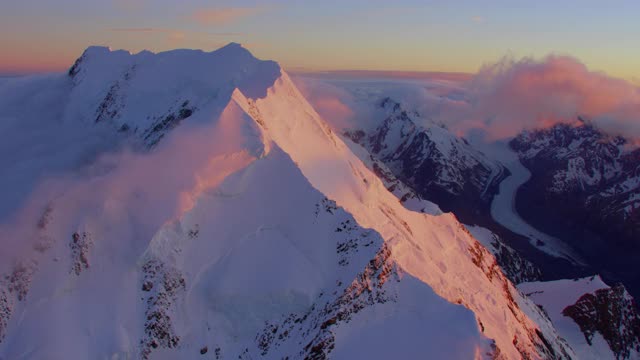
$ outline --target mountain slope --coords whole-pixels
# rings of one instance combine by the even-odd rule
[[[500,351],[509,359],[520,353],[526,353],[530,356],[550,356],[551,351],[560,357],[566,351],[551,328],[541,323],[541,334],[534,331],[538,326],[523,313],[520,307],[535,314],[536,308],[520,297],[499,269],[494,259],[451,214],[432,216],[407,211],[384,187],[380,181],[323,122],[295,88],[285,73],[269,91],[266,98],[246,102],[245,108],[263,123],[272,138],[282,149],[290,155],[313,185],[352,214],[359,224],[376,230],[390,245],[393,257],[404,271],[432,286],[437,293],[450,301],[464,304],[476,313],[486,335],[495,340]],[[544,347],[543,336],[548,337],[553,350]],[[484,306],[486,301],[504,305],[495,307]]]
[[[79,171],[40,184],[12,219],[0,227],[4,247],[0,299],[0,357],[128,358],[199,358],[203,355],[225,358],[338,358],[395,356],[420,357],[427,353],[446,358],[571,358],[573,353],[537,307],[518,292],[498,267],[495,259],[452,214],[431,215],[409,211],[327,126],[276,63],[258,61],[238,45],[231,45],[213,53],[183,52],[129,54],[90,48],[70,71],[71,88],[64,118],[131,134],[127,139],[153,151],[122,150],[101,156]],[[188,99],[191,113],[183,117],[178,109]],[[208,63],[222,72],[203,75]]]
[[[581,118],[575,125],[557,125],[549,129],[523,133],[509,143],[518,153],[523,163],[532,172],[532,179],[519,191],[517,206],[520,213],[538,227],[565,240],[608,279],[624,282],[631,293],[637,295],[640,288],[640,280],[636,265],[640,255],[639,231],[640,185],[640,150],[632,148],[627,139],[607,135]]]
[[[424,198],[436,203],[446,211],[453,211],[465,221],[471,221],[482,212],[488,213],[487,209],[496,186],[505,175],[505,169],[500,164],[489,159],[472,147],[463,139],[456,136],[444,128],[432,122],[422,119],[418,113],[410,113],[399,103],[386,96],[376,104],[378,111],[384,113],[384,119],[380,125],[373,130],[367,131],[359,129],[346,130],[345,136],[367,148],[373,156],[387,165],[397,178],[413,189]]]
[[[229,101],[232,91],[237,88],[252,97],[263,97],[265,89],[280,75],[280,68],[275,62],[258,60],[238,44],[232,43],[211,53],[194,50],[178,50],[156,54],[144,52],[133,55],[125,51],[112,51],[103,47],[89,47],[68,72],[73,84],[68,115],[85,121],[107,122],[124,132],[130,131],[143,138],[146,145],[154,145],[170,130],[198,111],[205,111],[211,116],[222,110]]]
[[[632,299],[621,284],[610,288],[597,275],[590,278],[527,283],[519,285],[520,289],[545,310],[562,336],[567,339],[581,359],[636,359],[640,357],[640,319]]]

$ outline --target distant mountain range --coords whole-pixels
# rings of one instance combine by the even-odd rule
[[[636,266],[640,258],[640,149],[634,148],[622,137],[608,135],[582,119],[578,125],[557,125],[549,129],[523,133],[511,141],[510,146],[517,151],[522,162],[532,173],[532,178],[519,192],[518,212],[538,227],[565,240],[610,280],[625,282],[635,296],[640,295],[640,274]]]

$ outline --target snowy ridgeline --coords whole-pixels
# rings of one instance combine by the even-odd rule
[[[1,128],[15,135],[2,144],[0,163],[7,175],[0,180],[7,202],[2,206],[0,232],[3,251],[0,255],[0,358],[109,358],[192,359],[207,358],[420,358],[427,354],[434,358],[576,358],[573,349],[562,339],[542,310],[521,294],[505,275],[491,253],[451,214],[442,214],[435,205],[415,197],[412,212],[402,205],[396,195],[411,192],[398,181],[395,195],[386,189],[394,179],[381,180],[372,162],[366,164],[329,128],[276,63],[257,60],[235,43],[212,53],[182,50],[158,54],[135,54],[90,47],[66,75],[10,80],[0,84]]]

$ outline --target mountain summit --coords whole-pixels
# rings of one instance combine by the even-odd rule
[[[29,196],[15,202],[15,215],[0,227],[0,234],[14,251],[0,255],[0,356],[4,358],[142,358],[146,359],[253,358],[409,358],[424,357],[457,359],[574,358],[575,354],[542,310],[517,290],[501,270],[492,254],[451,214],[430,215],[407,210],[379,179],[326,124],[276,62],[258,60],[236,43],[210,53],[190,50],[135,54],[94,47],[87,49],[66,75],[46,79],[48,87],[66,92],[38,92],[45,79],[25,83],[43,98],[53,98],[49,114],[55,114],[70,154],[83,153],[82,161],[69,161],[55,168],[59,176],[34,183]],[[108,134],[110,147],[92,148],[83,135],[98,131],[102,140]],[[5,165],[17,183],[21,177],[20,165]]]

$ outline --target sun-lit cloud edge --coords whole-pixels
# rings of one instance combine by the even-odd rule
[[[202,8],[195,11],[189,16],[191,20],[202,26],[216,26],[227,25],[248,17],[256,15],[264,11],[264,7],[221,7],[217,8]]]
[[[149,27],[123,27],[121,28],[110,28],[109,30],[113,32],[120,32],[143,33],[167,33],[180,32],[192,34],[208,35],[217,36],[246,36],[248,33],[240,32],[222,32],[202,31],[188,30],[176,28]]]

